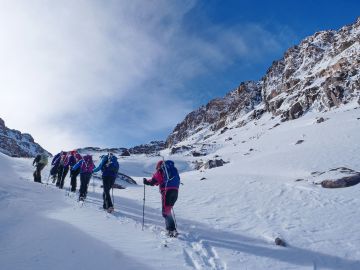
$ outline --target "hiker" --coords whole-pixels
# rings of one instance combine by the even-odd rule
[[[115,182],[119,168],[119,164],[117,160],[117,157],[111,153],[108,154],[101,157],[101,160],[99,165],[93,171],[93,173],[97,172],[100,170],[102,171],[103,189],[103,208],[109,212],[110,213],[114,211],[114,207],[111,198],[110,194],[110,190]]]
[[[33,161],[33,166],[36,166],[36,169],[34,173],[33,172],[34,182],[42,183],[41,182],[41,172],[43,168],[47,165],[48,161],[48,156],[44,153],[42,154],[38,154]]]
[[[65,166],[66,161],[68,153],[64,151],[59,158],[59,162],[57,174],[57,179],[56,186],[62,189],[64,184],[64,180],[68,172],[69,168],[68,166]]]
[[[168,160],[164,163],[161,159],[156,166],[156,170],[151,179],[142,178],[144,185],[148,185],[152,186],[157,185],[159,186],[159,190],[161,194],[162,204],[162,215],[165,220],[166,229],[170,237],[176,237],[178,233],[177,234],[176,225],[174,219],[172,215],[172,209],[178,197],[178,191],[180,183],[180,178],[177,170],[175,166],[173,161]]]
[[[66,160],[65,165],[66,167],[70,168],[70,176],[71,180],[70,182],[71,188],[71,192],[76,192],[77,182],[77,176],[78,176],[80,172],[80,168],[76,169],[78,170],[73,170],[74,165],[82,159],[81,155],[75,150],[71,151]]]
[[[91,155],[86,155],[81,159],[72,167],[72,171],[79,171],[80,175],[80,188],[79,201],[84,201],[86,198],[88,186],[89,183],[92,175],[93,170],[95,167],[93,160]]]
[[[55,183],[57,174],[58,173],[58,169],[61,155],[62,155],[63,151],[61,151],[61,152],[55,155],[52,160],[51,165],[52,166],[50,170],[50,175],[52,178],[52,183]]]

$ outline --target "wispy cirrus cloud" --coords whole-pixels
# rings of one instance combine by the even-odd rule
[[[190,111],[196,102],[182,98],[186,92],[197,92],[196,88],[184,87],[192,80],[201,75],[208,74],[230,67],[236,60],[255,61],[264,54],[281,48],[281,37],[255,24],[239,25],[229,28],[209,23],[206,30],[200,30],[196,33],[187,31],[185,18],[197,1],[172,2],[168,1],[15,1],[0,1],[0,93],[0,114],[10,126],[31,133],[39,142],[52,151],[89,145],[104,146],[126,146],[166,134]]]

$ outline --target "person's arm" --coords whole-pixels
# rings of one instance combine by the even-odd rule
[[[156,171],[153,175],[152,178],[148,180],[149,179],[143,178],[143,183],[146,185],[152,185],[150,186],[158,185],[162,182],[163,178],[163,177],[160,170]]]
[[[80,160],[72,167],[72,171],[74,171],[78,169],[81,165],[83,161],[84,160]]]
[[[36,162],[37,163],[40,161],[41,157],[40,155],[37,155],[33,161],[33,166]]]
[[[94,170],[93,168],[93,173],[98,172],[102,168],[106,161],[106,157],[103,157],[99,165]]]

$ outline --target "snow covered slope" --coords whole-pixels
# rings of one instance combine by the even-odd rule
[[[326,113],[311,112],[294,121],[280,122],[280,118],[265,114],[261,119],[239,128],[235,122],[223,134],[219,131],[204,141],[200,134],[196,134],[184,141],[184,145],[192,145],[196,151],[206,150],[206,156],[193,157],[190,149],[179,154],[169,155],[170,149],[164,150],[160,154],[175,160],[181,170],[182,185],[175,209],[178,228],[181,234],[178,239],[167,239],[162,233],[164,226],[161,214],[160,196],[156,187],[146,187],[145,230],[141,231],[143,192],[143,186],[130,186],[124,190],[114,190],[116,214],[107,216],[101,209],[102,202],[99,184],[89,186],[89,197],[83,206],[78,205],[75,197],[67,196],[68,178],[64,190],[56,189],[52,184],[42,185],[31,182],[31,160],[10,158],[0,154],[0,260],[2,269],[222,269],[355,269],[360,269],[359,191],[360,185],[341,189],[325,189],[313,184],[327,178],[337,178],[352,172],[339,167],[360,171],[358,134],[360,134],[360,107],[354,102]],[[141,183],[142,177],[149,177],[159,157],[148,157],[143,154],[120,158],[120,168]],[[192,170],[194,161],[212,159],[216,156],[230,162],[219,168]],[[276,246],[273,241],[277,236],[286,241],[287,247]],[[42,173],[46,181],[48,170]]]

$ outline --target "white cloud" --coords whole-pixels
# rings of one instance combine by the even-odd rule
[[[8,1],[2,0],[0,6],[0,115],[9,126],[32,134],[36,140],[52,151],[73,148],[78,146],[116,144],[117,138],[119,147],[132,136],[141,138],[141,134],[154,132],[171,128],[190,110],[192,102],[181,100],[178,96],[178,91],[193,91],[183,87],[184,82],[209,71],[229,67],[236,57],[260,56],[263,50],[268,51],[278,46],[278,39],[260,27],[254,25],[227,29],[209,24],[210,30],[199,35],[190,35],[183,27],[184,15],[195,5],[194,1],[173,2],[169,1],[41,1]],[[254,38],[250,33],[256,33],[260,40],[256,39],[257,47],[253,46]],[[121,136],[127,136],[127,140]]]

